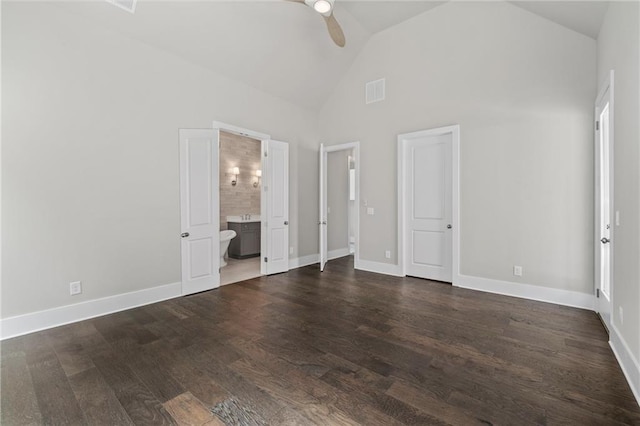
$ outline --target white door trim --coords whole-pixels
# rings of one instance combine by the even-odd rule
[[[455,286],[460,280],[460,230],[459,201],[460,139],[460,125],[451,125],[427,130],[398,135],[397,158],[398,175],[397,179],[398,207],[398,239],[397,243],[398,265],[401,275],[406,277],[406,256],[404,252],[406,225],[404,220],[406,209],[406,190],[405,186],[406,176],[405,152],[407,147],[407,139],[426,136],[438,136],[448,134],[452,134],[452,250],[452,282]]]
[[[269,177],[268,175],[269,171],[264,169],[266,165],[264,153],[266,145],[271,138],[270,135],[230,124],[213,120],[213,127],[225,132],[247,137],[255,139],[261,142],[261,159],[262,181],[266,182]],[[267,275],[267,270],[264,253],[266,252],[268,234],[263,221],[261,225],[261,245],[260,268],[261,275]],[[267,209],[266,198],[264,192],[264,187],[261,187],[261,209],[260,213],[261,217],[266,217],[267,213]],[[216,166],[219,172],[219,164]]]
[[[259,140],[267,140],[271,139],[270,135],[264,133],[258,132],[233,125],[217,121],[213,121],[213,128],[217,128],[223,131]]]
[[[321,163],[325,170],[321,174],[326,181],[327,175],[327,154],[331,152],[335,152],[348,150],[352,150],[355,163],[355,205],[357,210],[354,221],[354,235],[356,240],[354,258],[354,269],[359,269],[360,265],[360,180],[360,141],[353,142],[327,146],[321,144],[321,154],[325,160]],[[326,211],[327,201],[326,182],[320,182],[321,197],[323,197],[324,203],[321,203]],[[327,218],[327,213],[325,210],[321,215],[319,222],[323,222],[323,217]],[[322,241],[319,241],[321,253],[322,253]]]
[[[609,205],[610,229],[609,268],[610,302],[609,323],[606,318],[601,317],[610,333],[613,322],[614,314],[613,310],[615,293],[614,282],[614,255],[616,220],[615,216],[614,169],[614,153],[615,149],[614,134],[614,71],[610,70],[600,87],[594,106],[594,121],[599,121],[599,106],[607,97],[609,102]],[[595,168],[594,179],[594,292],[597,296],[597,291],[600,287],[600,277],[601,233],[600,201],[601,197],[600,190],[600,131],[594,130],[594,164]],[[601,305],[596,297],[595,307],[596,313],[601,314]]]

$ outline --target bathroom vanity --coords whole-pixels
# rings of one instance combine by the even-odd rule
[[[261,243],[261,223],[259,215],[249,215],[245,216],[227,216],[227,228],[236,232],[237,236],[231,240],[228,251],[228,256],[235,259],[241,259],[260,256]]]

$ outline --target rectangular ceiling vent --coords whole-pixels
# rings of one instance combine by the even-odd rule
[[[382,101],[385,99],[385,78],[374,81],[368,82],[366,85],[366,104]]]
[[[116,6],[133,14],[135,11],[137,0],[106,0],[107,2],[112,4]]]

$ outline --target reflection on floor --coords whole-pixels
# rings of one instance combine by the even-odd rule
[[[229,258],[227,260],[227,266],[221,268],[220,278],[221,282],[221,285],[229,284],[253,278],[260,276],[260,257],[256,257],[252,258],[240,260]]]

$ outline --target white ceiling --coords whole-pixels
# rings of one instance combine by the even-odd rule
[[[57,6],[131,38],[171,53],[191,62],[307,108],[316,110],[321,106],[371,36],[421,13],[425,13],[446,2],[426,0],[402,1],[358,1],[336,0],[335,15],[343,28],[348,43],[342,49],[335,46],[329,37],[323,19],[311,9],[301,4],[281,0],[237,1],[139,1],[134,15],[103,1],[83,1],[56,3]],[[516,5],[593,38],[597,36],[607,5],[606,1],[516,1]]]
[[[540,1],[510,1],[513,4],[575,31],[596,39],[602,25],[605,14],[608,8],[609,1]]]

